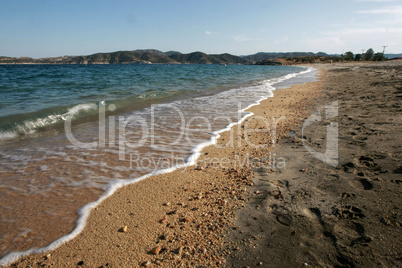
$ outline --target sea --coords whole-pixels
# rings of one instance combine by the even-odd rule
[[[24,255],[50,250],[73,238],[81,232],[91,210],[120,187],[140,181],[154,175],[193,165],[204,147],[216,143],[219,134],[252,115],[246,109],[274,95],[274,91],[298,84],[315,81],[317,73],[313,68],[290,66],[159,64],[128,65],[0,65],[0,265],[8,263]]]

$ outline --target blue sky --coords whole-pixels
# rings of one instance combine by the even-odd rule
[[[76,0],[63,1],[55,0],[0,0],[0,56],[27,57],[37,57],[72,55],[84,55],[100,52],[110,52],[119,50],[156,49],[163,51],[175,50],[184,53],[199,51],[210,53],[230,53],[236,55],[247,55],[262,51],[271,52],[305,51],[335,53],[350,51],[357,53],[372,47],[375,51],[382,51],[382,46],[387,45],[386,52],[402,53],[402,0],[271,0],[213,0],[194,1],[188,0],[98,0],[94,1]]]

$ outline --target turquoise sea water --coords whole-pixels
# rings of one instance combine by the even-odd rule
[[[159,103],[189,97],[216,93],[221,91],[250,85],[254,82],[259,82],[270,78],[279,77],[302,69],[297,67],[287,67],[254,66],[234,65],[225,66],[217,65],[6,65],[0,67],[0,137],[8,137],[14,134],[26,134],[44,127],[51,127],[63,122],[63,118],[68,114],[73,114],[76,119],[81,119],[97,113],[96,108],[101,100],[115,104],[120,111],[129,109],[133,110],[142,108],[153,103]]]
[[[119,187],[145,178],[150,175],[171,170],[178,166],[193,164],[202,148],[215,141],[219,132],[243,120],[248,114],[245,109],[261,100],[272,96],[274,90],[296,84],[315,80],[315,72],[304,68],[289,66],[199,65],[0,65],[0,254],[0,265],[9,261],[33,248],[52,247],[77,235],[80,231],[90,210]]]

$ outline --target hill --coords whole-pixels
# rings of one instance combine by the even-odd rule
[[[219,54],[209,55],[202,52],[195,52],[187,54],[183,54],[179,52],[171,51],[165,53],[158,50],[149,49],[145,50],[121,51],[106,53],[98,53],[90,55],[80,56],[68,56],[60,57],[35,59],[26,57],[18,58],[4,57],[0,57],[0,63],[7,64],[148,64],[152,63],[165,64],[176,64],[180,63],[187,64],[247,64],[248,60],[229,54]]]
[[[250,55],[245,56],[241,56],[242,58],[247,60],[251,62],[260,62],[273,59],[284,58],[293,58],[298,57],[315,56],[326,57],[331,56],[323,52],[314,53],[312,52],[258,52],[258,53]]]
[[[250,64],[265,65],[292,64],[314,62],[324,62],[332,60],[336,61],[340,60],[339,55],[330,55],[323,52],[314,53],[312,52],[260,52],[255,54],[244,56],[237,56],[226,53],[222,54],[207,54],[199,51],[186,54],[181,53],[177,51],[172,51],[164,52],[153,49],[140,49],[131,51],[120,51],[105,53],[96,53],[91,55],[75,56],[51,57],[36,59],[25,57],[14,58],[12,57],[0,57],[0,64],[152,64],[150,63],[159,64]],[[386,54],[387,59],[402,57],[402,54]]]
[[[120,51],[109,53],[97,53],[92,55],[75,57],[71,58],[67,63],[74,64],[129,64],[134,63],[138,64],[145,63],[177,63],[162,52],[155,50],[136,50],[134,51]]]
[[[387,54],[386,52],[385,57],[389,59],[398,58],[402,58],[402,53],[400,54]]]
[[[246,59],[240,58],[240,57],[225,53],[223,54],[213,54],[209,55],[202,52],[195,52],[187,54],[183,54],[179,52],[166,52],[165,54],[169,56],[172,59],[180,63],[184,63],[189,64],[187,63],[206,64],[246,64],[250,62]]]

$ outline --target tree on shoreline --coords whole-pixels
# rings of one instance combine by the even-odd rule
[[[357,61],[361,61],[362,59],[362,54],[356,54],[354,60]]]
[[[350,51],[349,51],[345,53],[345,57],[344,60],[349,61],[353,61],[354,59],[354,54]]]
[[[374,54],[374,50],[371,48],[369,49],[368,49],[364,55],[363,60],[370,61],[374,60],[373,59]]]
[[[386,60],[385,55],[384,57],[384,53],[380,52],[376,52],[378,53],[375,53],[373,57],[373,61],[381,61]]]

